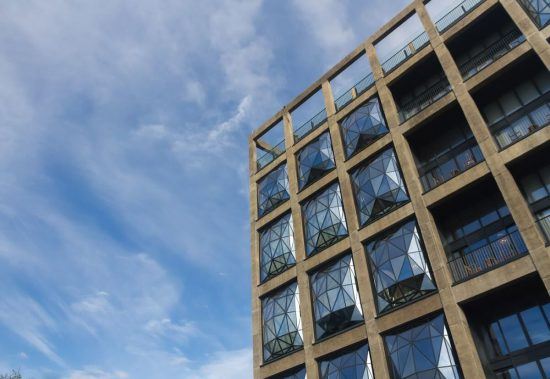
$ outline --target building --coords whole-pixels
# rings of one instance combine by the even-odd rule
[[[456,7],[436,17],[430,14],[430,3],[416,0],[250,136],[250,181],[254,378],[330,378],[452,378],[550,378],[550,127],[550,3],[546,0],[457,0]],[[379,45],[414,16],[424,30],[401,43],[401,48],[388,56],[378,57]],[[342,94],[333,94],[333,82],[363,58],[363,78]],[[320,112],[310,112],[306,122],[298,122],[301,109],[316,96],[323,101]]]

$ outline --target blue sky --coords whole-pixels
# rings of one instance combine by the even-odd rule
[[[288,0],[284,1],[236,0],[115,0],[109,1],[5,0],[0,3],[0,239],[0,373],[18,367],[26,378],[130,378],[251,379],[251,355],[247,135],[316,79],[409,2],[401,0]]]

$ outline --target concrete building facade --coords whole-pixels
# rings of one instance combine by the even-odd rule
[[[437,18],[429,14],[427,2],[416,0],[249,136],[254,378],[505,378],[550,378],[550,127],[550,4],[545,0],[465,0]],[[377,45],[413,15],[419,19],[423,30],[390,56],[378,57]],[[340,96],[335,96],[330,82],[361,57],[367,57],[363,79]],[[324,108],[305,123],[294,125],[293,114],[315,94],[322,94]],[[278,126],[285,139],[267,143],[264,136]]]

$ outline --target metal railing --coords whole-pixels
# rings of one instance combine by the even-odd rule
[[[471,277],[490,270],[494,267],[502,264],[525,254],[527,249],[518,231],[517,230],[503,236],[497,240],[487,244],[469,252],[462,254],[458,257],[449,260],[449,265],[455,282],[463,281]]]
[[[466,80],[471,77],[503,56],[517,46],[523,42],[525,38],[519,30],[514,29],[495,42],[460,66],[459,68],[464,80]]]
[[[285,152],[285,142],[283,139],[283,141],[279,143],[268,151],[264,151],[264,153],[258,158],[257,159],[257,169],[259,170],[266,166],[274,160],[279,156]]]
[[[399,106],[399,111],[400,121],[403,122],[418,113],[444,96],[449,92],[451,88],[450,85],[446,79],[442,79],[411,100]]]
[[[547,101],[533,110],[518,118],[515,116],[525,110],[521,109],[510,117],[514,119],[514,121],[509,121],[509,118],[503,120],[490,127],[492,128],[494,136],[500,148],[503,149],[535,132],[540,129],[550,124],[550,102]]]
[[[357,97],[363,93],[368,89],[374,84],[374,77],[372,73],[370,73],[360,81],[347,91],[338,97],[335,101],[335,106],[337,112],[342,109]]]
[[[323,123],[327,118],[327,114],[326,109],[323,109],[309,120],[303,124],[298,128],[294,132],[294,136],[295,142],[299,141]]]
[[[405,47],[401,48],[394,54],[389,58],[382,63],[382,68],[385,74],[389,73],[414,55],[429,43],[429,38],[426,32],[424,31],[416,37],[409,42]]]
[[[455,24],[480,5],[484,0],[464,0],[459,4],[446,13],[446,14],[438,19],[435,24],[437,28],[437,30],[441,33],[445,31]]]
[[[475,139],[471,138],[444,155],[431,160],[425,164],[419,170],[425,173],[420,177],[424,190],[428,191],[442,184],[479,163],[484,160],[479,147],[476,143]]]
[[[546,244],[550,244],[550,214],[546,216],[538,219],[537,222],[545,238]]]

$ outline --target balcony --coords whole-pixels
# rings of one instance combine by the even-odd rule
[[[547,215],[542,217],[537,220],[537,224],[543,233],[544,237],[545,237],[545,241],[547,245],[550,245],[550,214]]]
[[[438,31],[442,33],[447,30],[454,25],[479,6],[484,0],[465,0],[453,8],[444,15],[437,20],[435,24]]]
[[[372,72],[365,77],[357,83],[350,89],[338,97],[335,101],[335,105],[336,111],[339,111],[349,104],[352,101],[373,86],[374,82],[374,77]]]
[[[257,169],[260,170],[276,159],[278,157],[285,152],[285,142],[284,140],[273,147],[262,147],[261,150],[263,152],[257,159]]]
[[[327,115],[326,109],[323,109],[314,116],[309,120],[304,123],[294,131],[294,142],[297,142],[302,139],[326,121]]]
[[[452,255],[461,255],[448,261],[455,282],[461,282],[485,272],[489,271],[496,267],[526,254],[527,249],[518,231],[517,230],[510,233],[507,233],[495,241],[486,244],[474,250],[467,252],[456,252]]]
[[[518,29],[513,29],[501,38],[477,54],[461,65],[460,65],[459,69],[465,81],[503,56],[517,46],[523,42],[525,38]]]
[[[452,148],[447,152],[423,164],[418,170],[421,174],[420,179],[424,189],[426,192],[442,184],[479,163],[484,160],[483,156],[474,138],[470,139]]]
[[[413,56],[424,47],[429,44],[429,38],[426,32],[424,31],[407,43],[405,47],[401,48],[389,58],[382,63],[382,68],[385,74],[387,74],[395,69],[405,62]]]
[[[514,113],[498,122],[490,126],[490,128],[500,148],[503,149],[547,126],[550,122],[550,95],[546,95],[542,100],[534,103],[518,110]]]
[[[400,122],[404,122],[413,116],[417,114],[450,92],[451,87],[446,78],[444,78],[425,89],[423,92],[416,94],[408,101],[403,103],[398,106],[399,112]]]

